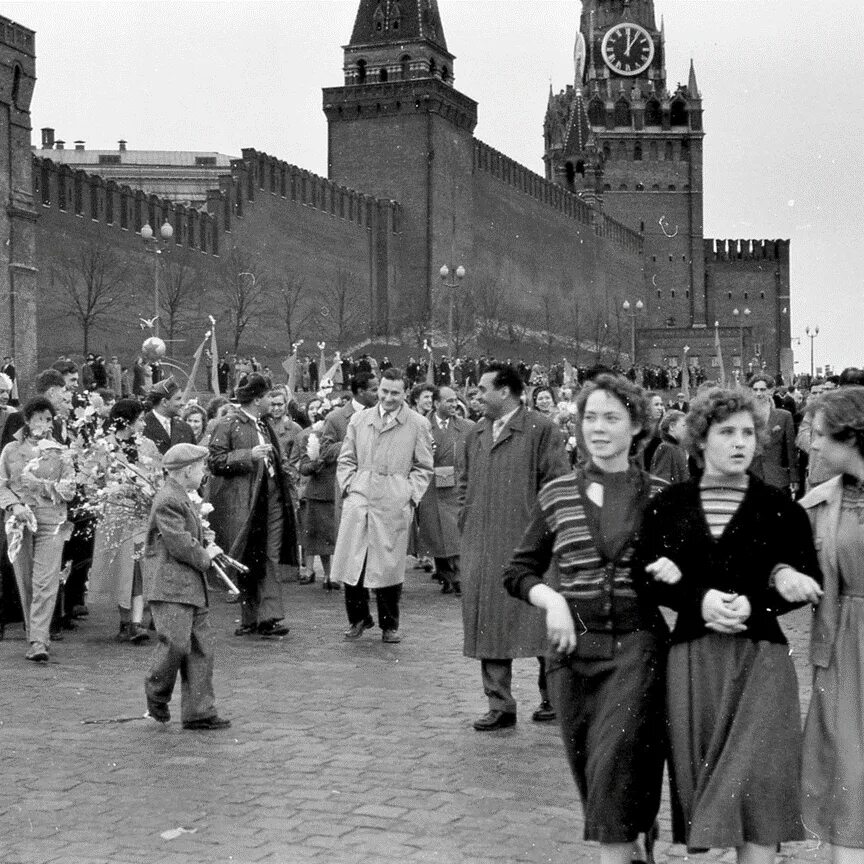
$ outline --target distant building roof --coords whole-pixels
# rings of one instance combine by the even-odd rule
[[[217,167],[230,168],[231,160],[238,157],[211,151],[169,151],[147,150],[106,150],[39,148],[33,148],[35,153],[61,164],[80,165],[118,164],[160,166],[158,165],[192,167]]]

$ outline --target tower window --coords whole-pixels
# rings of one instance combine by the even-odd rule
[[[615,104],[614,117],[614,124],[616,127],[621,126],[629,127],[631,124],[631,113],[629,105],[625,100],[621,99]]]
[[[666,161],[670,161],[674,159],[673,146],[671,141],[667,141],[665,144],[665,151],[664,153]]]
[[[572,188],[574,184],[576,172],[573,163],[569,160],[565,165],[565,176],[566,182],[568,187]]]
[[[603,155],[604,161],[608,161],[611,157],[611,149],[609,143],[604,143],[603,148]]]
[[[12,103],[16,108],[20,108],[19,102],[20,94],[20,88],[22,73],[21,67],[17,64],[15,64],[13,74],[13,81],[11,95]]]
[[[681,158],[685,159],[689,158],[690,148],[688,139],[682,139],[680,146],[680,150]]]
[[[589,124],[596,126],[605,124],[605,110],[603,102],[599,98],[595,98],[590,101],[588,112]]]
[[[761,292],[760,293],[760,299],[763,300],[765,299],[765,292],[763,291]]]
[[[640,183],[635,186],[637,191],[644,191],[644,185]]]
[[[657,257],[656,255],[652,255],[652,262],[656,263],[657,259]]]
[[[400,58],[401,74],[403,79],[408,79],[410,74],[410,61],[411,59],[409,55],[404,55]]]
[[[675,289],[671,289],[670,294],[671,298],[675,299]]]
[[[605,183],[603,187],[604,191],[611,191],[611,186],[609,183]]]
[[[688,300],[690,296],[690,292],[688,288],[686,291],[685,289],[685,296]]]
[[[652,126],[659,126],[662,122],[662,115],[660,103],[655,99],[650,99],[647,103],[645,109],[645,125]]]
[[[645,224],[644,221],[640,221],[640,232],[644,233],[645,228]]]
[[[662,292],[659,288],[657,291],[657,297],[658,299],[662,299]]]
[[[446,65],[442,67],[441,76],[442,80],[446,82],[448,81],[450,76],[448,68]]]
[[[388,72],[386,68],[381,68],[379,72],[379,78],[380,82],[387,82],[388,78]]]
[[[361,59],[357,64],[357,79],[358,83],[363,84],[366,80],[366,76],[367,66],[366,61]]]
[[[436,77],[437,73],[437,66],[434,58],[430,58],[429,63],[429,73],[431,77]]]
[[[619,191],[627,191],[628,187],[627,188],[627,184],[623,183],[619,185]]]
[[[649,159],[656,161],[658,158],[658,147],[656,142],[652,141],[649,146]]]
[[[660,188],[659,184],[656,183],[652,185],[652,191],[658,191],[661,189]]]
[[[679,99],[672,101],[670,118],[672,126],[687,126],[687,113],[685,103]]]
[[[640,142],[636,142],[634,146],[633,155],[633,161],[642,161],[643,156],[642,145]]]
[[[727,293],[727,299],[731,300],[732,298],[732,292],[730,291],[728,292]]]
[[[668,189],[668,191],[676,191],[676,187],[675,184],[669,184]]]
[[[749,294],[748,292],[744,292],[744,300],[746,300],[749,298]]]

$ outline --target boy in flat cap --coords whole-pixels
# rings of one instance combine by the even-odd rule
[[[228,728],[230,721],[217,716],[212,681],[214,641],[208,618],[208,599],[206,576],[212,561],[223,552],[219,546],[206,540],[198,508],[188,496],[199,488],[203,479],[208,449],[185,443],[172,446],[165,454],[162,464],[168,476],[152,505],[142,566],[146,591],[158,637],[158,642],[152,666],[145,679],[145,691],[149,715],[162,724],[171,720],[168,707],[178,672],[181,678],[181,715],[183,729],[208,730]]]

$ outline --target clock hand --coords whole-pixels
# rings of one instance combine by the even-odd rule
[[[627,45],[625,50],[625,54],[629,57],[630,56],[630,52],[637,39],[637,34],[634,33],[632,39],[630,38],[629,31],[627,36],[628,40]]]

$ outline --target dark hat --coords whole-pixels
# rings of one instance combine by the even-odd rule
[[[181,388],[172,375],[169,377],[160,381],[151,387],[149,391],[149,395],[161,399],[169,398]]]
[[[245,404],[262,397],[268,393],[271,388],[264,376],[256,373],[252,373],[241,380],[236,392],[237,398],[239,402]]]
[[[187,466],[203,460],[207,458],[209,454],[208,448],[188,443],[182,443],[172,446],[165,454],[162,461],[162,467],[167,470],[181,469]]]

